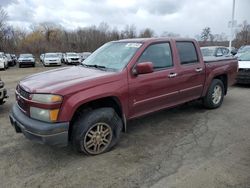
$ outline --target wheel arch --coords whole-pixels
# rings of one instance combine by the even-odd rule
[[[109,107],[113,108],[118,115],[121,119],[123,123],[123,129],[125,132],[126,128],[126,120],[122,107],[122,105],[118,97],[114,96],[107,96],[109,97],[104,97],[90,101],[89,101],[78,106],[78,107],[73,114],[69,126],[69,137],[67,138],[71,139],[72,130],[73,128],[75,119],[79,116],[80,113],[83,113],[89,110],[91,110],[103,107]]]
[[[221,80],[224,86],[224,95],[226,95],[228,90],[228,78],[227,74],[222,74],[217,76],[216,76],[212,79],[217,79]]]

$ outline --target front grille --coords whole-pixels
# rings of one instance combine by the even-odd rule
[[[23,88],[19,86],[19,94],[26,99],[30,99],[29,98],[30,93],[29,93],[23,89]]]
[[[24,99],[29,99],[29,97],[30,93],[26,91],[21,87],[20,86],[19,84],[16,89],[17,91],[16,96],[16,100],[18,105],[25,113],[27,112],[29,107],[28,106],[27,101]]]
[[[17,99],[17,103],[20,108],[25,112],[27,112],[28,107],[24,100],[22,99]]]
[[[71,60],[79,60],[79,58],[71,58]]]

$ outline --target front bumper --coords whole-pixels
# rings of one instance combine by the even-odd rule
[[[80,64],[80,60],[78,60],[80,59],[76,60],[69,59],[67,60],[68,64]]]
[[[22,65],[34,65],[36,63],[32,61],[20,61],[19,64]]]
[[[51,145],[55,145],[60,147],[67,146],[68,144],[68,138],[69,122],[57,123],[52,123],[42,122],[31,118],[25,115],[19,108],[17,104],[13,105],[13,106],[9,116],[12,125],[15,129],[17,133],[21,133],[22,132],[25,136],[27,138],[38,143]]]
[[[54,65],[61,65],[61,61],[44,61],[44,65],[49,65],[47,66]]]
[[[250,69],[239,69],[239,71],[236,78],[236,82],[242,84],[250,84]]]

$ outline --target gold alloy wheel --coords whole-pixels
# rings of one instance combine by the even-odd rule
[[[111,127],[107,124],[102,122],[103,123],[97,123],[90,128],[86,134],[84,138],[84,145],[85,149],[89,154],[93,154],[94,155],[102,153],[110,144],[112,140],[112,137],[113,135]]]
[[[222,90],[221,86],[217,85],[214,87],[214,90],[212,96],[212,100],[214,104],[218,104],[221,100],[222,96]]]

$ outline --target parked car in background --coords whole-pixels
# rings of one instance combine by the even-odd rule
[[[223,57],[231,56],[230,51],[227,47],[219,46],[209,46],[205,47],[201,47],[201,50],[203,57],[212,57],[210,56],[216,57],[220,57],[225,56]]]
[[[62,53],[62,63],[65,63],[65,53]]]
[[[241,46],[238,50],[236,55],[235,56],[235,57],[239,57],[242,53],[243,54],[247,52],[250,52],[250,45],[243,45],[245,46]]]
[[[69,52],[65,53],[64,59],[66,65],[67,64],[79,64],[81,61],[80,57],[77,53],[73,52]]]
[[[39,58],[41,63],[43,63],[44,55],[45,54],[41,54]]]
[[[237,81],[237,83],[244,84],[250,84],[250,52],[246,52],[246,53],[240,55],[238,58],[239,63],[238,68],[238,74],[236,79]]]
[[[59,54],[57,53],[45,53],[43,60],[43,65],[46,66],[57,65],[61,65],[61,59]]]
[[[5,100],[8,96],[7,95],[7,91],[4,87],[5,85],[3,81],[1,80],[1,76],[0,78],[0,105],[4,104]]]
[[[11,54],[12,59],[14,63],[15,66],[17,62],[17,58],[15,54]]]
[[[8,66],[15,66],[15,61],[12,57],[11,54],[5,54],[7,58]]]
[[[20,54],[19,58],[18,59],[19,66],[20,68],[24,66],[30,66],[35,67],[35,59],[33,55],[31,54]]]
[[[8,67],[8,65],[7,58],[3,52],[0,52],[0,69],[6,70]]]
[[[61,63],[63,63],[63,53],[59,52],[57,52],[58,55],[60,59]]]
[[[17,133],[22,133],[28,138],[34,141],[53,145],[64,146],[71,143],[76,151],[92,155],[96,155],[108,151],[117,144],[122,130],[126,130],[126,121],[163,109],[170,108],[197,99],[202,99],[205,108],[214,109],[220,107],[230,85],[234,84],[237,73],[238,63],[235,58],[225,57],[218,59],[213,57],[203,60],[198,43],[193,39],[159,38],[150,39],[129,39],[110,42],[102,46],[78,66],[64,68],[33,75],[21,80],[16,87],[16,100],[10,113],[10,121]]]
[[[80,56],[81,57],[81,61],[84,61],[87,57],[91,55],[91,52],[82,52]]]
[[[228,46],[227,48],[233,56],[236,55],[238,50],[234,47],[231,47],[231,50]]]

